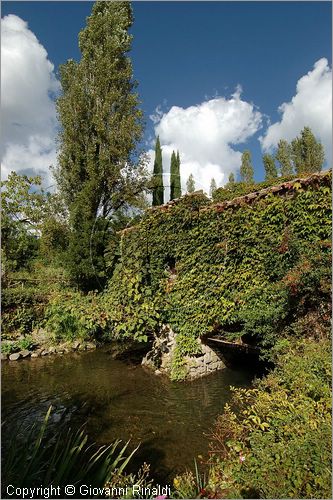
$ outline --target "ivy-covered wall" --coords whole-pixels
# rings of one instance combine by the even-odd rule
[[[185,356],[197,354],[199,347],[198,338],[217,332],[228,340],[245,339],[267,351],[286,333],[289,324],[310,311],[322,308],[329,300],[331,229],[331,171],[298,179],[229,201],[214,204],[202,194],[189,195],[163,206],[148,211],[139,224],[121,232],[119,259],[105,296],[106,305],[115,335],[119,337],[132,337],[142,341],[168,323],[177,335],[177,347],[174,360],[173,378],[182,378],[182,364]],[[327,313],[325,306],[322,314]]]

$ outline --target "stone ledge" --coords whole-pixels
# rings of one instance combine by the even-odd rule
[[[142,365],[154,371],[159,374],[163,373],[169,376],[171,375],[171,369],[173,358],[174,350],[176,346],[176,335],[169,325],[164,325],[159,333],[155,338],[152,348],[142,360]],[[206,376],[218,370],[225,368],[225,364],[214,350],[208,345],[203,343],[199,340],[199,342],[202,354],[198,356],[186,356],[184,368],[185,373],[185,380],[192,380]]]

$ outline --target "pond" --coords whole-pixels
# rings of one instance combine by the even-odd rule
[[[18,423],[28,424],[43,419],[49,406],[53,405],[52,424],[56,426],[60,419],[67,419],[74,428],[85,423],[90,438],[101,444],[109,443],[118,438],[125,440],[131,439],[133,447],[141,443],[134,462],[151,464],[152,476],[161,481],[167,481],[187,467],[193,468],[193,459],[208,452],[208,440],[207,436],[216,417],[230,398],[230,385],[237,387],[249,386],[254,375],[244,369],[232,370],[228,368],[204,378],[185,383],[173,382],[162,376],[157,376],[138,365],[112,359],[109,348],[105,347],[94,351],[68,354],[62,357],[54,356],[2,363],[2,418],[4,423],[2,437],[4,442],[11,436],[14,428]]]

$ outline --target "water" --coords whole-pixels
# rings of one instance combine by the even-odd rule
[[[11,436],[13,427],[19,423],[26,425],[43,419],[49,406],[53,405],[52,425],[56,426],[60,419],[67,419],[74,427],[86,423],[89,436],[100,444],[110,443],[116,439],[130,440],[133,446],[142,443],[135,459],[137,463],[145,461],[151,464],[152,475],[166,481],[187,467],[193,468],[193,458],[207,453],[209,440],[207,436],[216,417],[230,398],[230,385],[244,387],[250,384],[252,376],[247,371],[226,369],[204,378],[188,383],[172,382],[165,377],[157,376],[138,365],[126,363],[112,359],[108,347],[94,351],[24,360],[10,363],[2,362],[2,418],[4,423],[2,435],[4,441]]]

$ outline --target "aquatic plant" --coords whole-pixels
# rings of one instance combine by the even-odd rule
[[[52,408],[50,406],[40,427],[34,425],[22,435],[22,428],[16,432],[2,455],[2,498],[6,498],[7,486],[11,484],[17,487],[47,487],[51,485],[55,487],[63,487],[68,484],[79,486],[81,484],[91,484],[96,487],[102,487],[107,484],[112,484],[114,477],[118,481],[138,447],[133,450],[128,454],[129,441],[122,445],[120,440],[115,440],[112,444],[98,447],[94,444],[88,442],[88,437],[83,428],[77,430],[60,428],[56,433],[49,428],[50,417]]]

